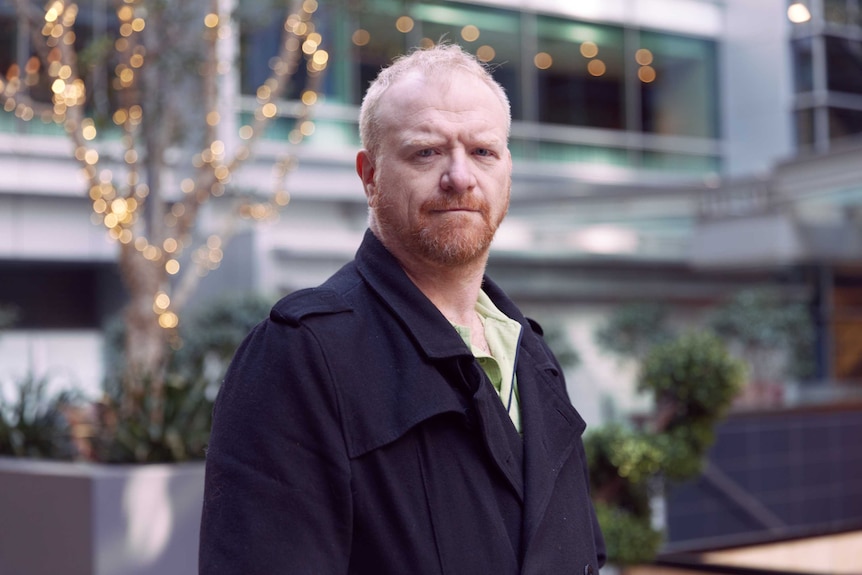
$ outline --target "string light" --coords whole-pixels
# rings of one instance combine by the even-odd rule
[[[144,0],[124,0],[116,9],[119,36],[112,41],[116,56],[110,84],[120,105],[111,113],[110,122],[122,132],[123,181],[118,183],[111,171],[99,167],[117,154],[106,152],[97,123],[83,113],[88,89],[79,74],[74,46],[78,6],[71,1],[54,0],[49,3],[39,24],[45,47],[41,57],[30,57],[22,69],[14,63],[0,79],[0,100],[5,111],[25,120],[37,118],[62,126],[74,142],[74,154],[88,183],[88,194],[92,207],[91,221],[104,227],[108,235],[172,277],[183,269],[178,258],[191,243],[192,230],[199,207],[210,199],[229,193],[233,173],[251,156],[253,144],[270,122],[288,110],[279,104],[288,83],[304,58],[308,79],[297,106],[290,108],[295,123],[288,140],[295,145],[314,133],[315,126],[310,117],[312,107],[319,102],[319,81],[330,60],[321,36],[311,19],[319,4],[314,0],[304,0],[299,9],[284,20],[285,39],[270,64],[272,75],[257,92],[258,105],[251,123],[240,128],[237,135],[243,143],[233,152],[217,137],[192,158],[191,167],[198,173],[179,182],[184,198],[169,205],[164,221],[168,236],[148,238],[138,218],[149,194],[149,187],[142,181],[140,165],[143,155],[138,149],[144,109],[134,101],[148,56],[141,35],[148,25]],[[290,200],[283,181],[296,162],[289,154],[276,160],[274,188],[268,201],[237,195],[236,214],[255,221],[273,218]],[[231,235],[227,232],[210,238],[190,255],[193,270],[204,274],[218,268],[223,259],[223,239]],[[153,309],[162,328],[173,330],[179,323],[175,308],[179,299],[170,297],[171,283],[163,280],[164,288],[154,298]],[[213,54],[218,54],[214,42],[232,36],[230,18],[213,12],[203,16],[202,28],[209,37]],[[41,75],[47,78],[51,99],[46,105],[31,100],[26,89],[39,84]],[[205,124],[214,134],[222,119],[214,101],[204,113]],[[224,74],[232,63],[216,59],[201,69],[202,74]]]
[[[579,49],[582,56],[589,59],[594,58],[598,55],[599,50],[597,44],[591,41],[586,41],[581,44]]]
[[[552,66],[553,62],[552,56],[546,52],[539,52],[534,58],[534,65],[539,69],[545,70],[550,68]]]
[[[400,16],[396,21],[395,25],[397,30],[402,33],[407,33],[411,31],[414,26],[414,22],[412,18],[408,16]]]
[[[474,42],[479,38],[480,34],[480,30],[474,25],[470,24],[465,26],[461,29],[461,36],[465,41],[470,42]]]

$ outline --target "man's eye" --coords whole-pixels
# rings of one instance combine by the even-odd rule
[[[489,149],[485,148],[479,148],[474,151],[475,156],[476,155],[485,157],[492,156],[493,152]]]
[[[422,149],[417,152],[417,157],[429,157],[433,155],[435,150],[431,149]]]

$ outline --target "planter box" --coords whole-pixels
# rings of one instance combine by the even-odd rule
[[[203,463],[136,465],[109,465],[0,458],[0,575],[196,575],[200,517],[202,505],[204,469]]]

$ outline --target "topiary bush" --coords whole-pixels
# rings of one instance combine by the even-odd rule
[[[589,432],[585,438],[585,446],[590,474],[591,491],[595,500],[606,503],[610,503],[635,515],[649,515],[650,481],[661,469],[664,454],[652,443],[650,436],[619,424],[610,424]]]
[[[619,565],[627,565],[650,562],[654,559],[661,545],[663,538],[662,532],[652,527],[648,516],[638,515],[618,506],[609,505],[602,502],[596,502],[595,507],[598,520],[602,528],[602,533],[605,541],[607,557],[610,561]]]
[[[585,438],[591,487],[608,550],[608,561],[620,564],[650,561],[656,556],[663,536],[651,526],[650,500],[660,479],[679,481],[694,477],[701,471],[704,456],[714,440],[714,426],[730,406],[744,379],[744,365],[730,355],[719,337],[711,332],[684,334],[672,340],[654,345],[643,359],[638,379],[638,390],[652,395],[656,408],[654,414],[639,428],[610,424],[589,432]]]
[[[658,433],[656,440],[666,455],[663,471],[666,477],[676,480],[685,480],[700,473],[703,456],[714,441],[714,426],[725,413],[740,390],[745,377],[745,368],[740,361],[732,357],[719,337],[710,332],[687,333],[672,341],[656,346],[643,362],[638,379],[638,390],[650,393],[656,406],[656,415],[652,424]]]

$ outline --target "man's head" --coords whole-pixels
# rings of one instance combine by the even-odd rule
[[[404,77],[412,73],[419,73],[429,77],[439,75],[445,77],[456,71],[462,71],[481,80],[499,100],[506,113],[506,129],[507,137],[511,125],[510,104],[504,89],[494,79],[488,69],[472,55],[464,51],[458,44],[438,44],[428,49],[415,50],[409,54],[398,58],[389,66],[383,69],[371,83],[363,99],[360,111],[359,122],[360,139],[364,148],[374,155],[379,145],[380,137],[379,115],[381,98],[388,88]]]
[[[508,148],[510,120],[509,103],[503,90],[481,63],[456,45],[439,45],[427,50],[419,50],[399,59],[391,66],[383,70],[367,92],[360,112],[360,132],[365,148],[357,155],[357,171],[363,183],[369,204],[371,229],[397,257],[442,265],[457,265],[471,262],[486,255],[492,238],[507,209],[511,182],[511,159]]]

